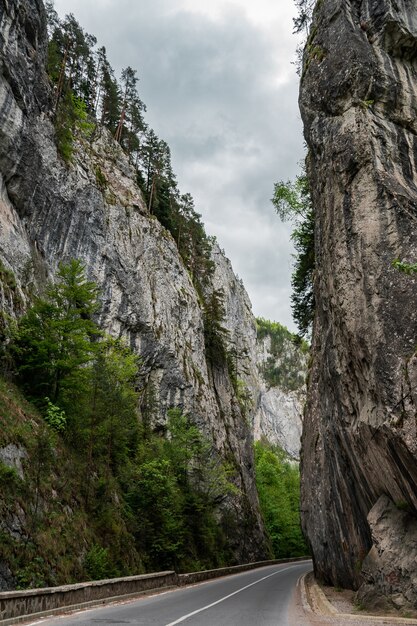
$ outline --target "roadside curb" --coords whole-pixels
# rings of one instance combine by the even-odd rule
[[[302,577],[302,584],[304,587],[304,596],[312,612],[324,615],[338,615],[339,613],[335,607],[329,601],[315,580],[311,571]]]
[[[365,622],[379,622],[386,625],[388,619],[390,626],[394,626],[398,624],[407,624],[410,626],[417,626],[417,619],[397,617],[391,615],[383,616],[365,615],[361,612],[353,614],[339,612],[335,606],[330,602],[316,581],[312,572],[308,572],[300,578],[300,591],[303,608],[307,613],[332,617],[336,616],[341,619],[358,621],[358,619]]]

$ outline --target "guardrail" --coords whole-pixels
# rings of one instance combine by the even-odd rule
[[[0,626],[11,626],[32,619],[63,612],[63,610],[74,610],[96,606],[135,597],[147,592],[181,586],[257,568],[265,566],[305,560],[308,556],[299,558],[265,561],[204,571],[181,574],[171,571],[161,572],[135,576],[80,583],[55,587],[4,592],[0,592]]]

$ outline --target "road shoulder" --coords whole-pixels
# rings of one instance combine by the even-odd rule
[[[317,583],[311,571],[300,578],[298,587],[299,601],[303,607],[305,623],[317,625],[323,624],[344,624],[348,625],[363,624],[368,626],[385,624],[391,626],[406,624],[410,626],[417,626],[417,617],[400,617],[396,615],[371,614],[354,605],[353,594],[344,591],[338,592],[335,588],[322,587]]]

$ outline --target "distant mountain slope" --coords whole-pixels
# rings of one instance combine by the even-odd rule
[[[308,346],[305,341],[300,341],[281,324],[257,318],[257,365],[261,380],[261,392],[257,409],[254,420],[254,435],[255,439],[265,438],[284,449],[292,458],[299,459],[302,420],[305,398],[305,385],[308,357]]]

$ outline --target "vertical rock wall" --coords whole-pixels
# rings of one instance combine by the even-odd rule
[[[142,389],[152,391],[152,419],[164,421],[168,407],[178,406],[191,417],[213,444],[213,451],[230,461],[236,469],[235,479],[239,492],[223,505],[235,513],[241,531],[232,540],[236,561],[247,561],[265,558],[269,550],[260,514],[254,478],[251,424],[243,415],[226,367],[220,367],[211,372],[206,363],[202,311],[197,294],[171,236],[147,210],[135,181],[135,174],[122,150],[105,131],[98,132],[92,142],[79,142],[70,165],[64,164],[57,154],[51,120],[51,90],[44,70],[47,44],[44,7],[39,0],[2,0],[0,9],[0,300],[3,311],[17,315],[47,279],[53,276],[60,261],[78,257],[84,262],[90,278],[98,283],[102,293],[101,324],[109,333],[125,338],[142,359]]]
[[[280,446],[293,460],[299,460],[303,410],[305,401],[305,378],[307,366],[307,356],[300,347],[292,341],[291,333],[282,326],[282,338],[278,347],[272,347],[272,338],[269,333],[262,337],[258,336],[256,321],[252,312],[251,302],[242,282],[235,276],[230,262],[216,244],[212,256],[215,266],[213,281],[213,288],[224,293],[225,317],[224,325],[228,332],[228,345],[230,353],[234,355],[234,361],[240,394],[240,402],[247,418],[251,424],[255,441],[265,438],[272,444]],[[280,383],[271,382],[265,372],[265,368],[275,369],[280,372]]]
[[[411,512],[417,513],[416,360],[414,354],[417,336],[416,278],[401,274],[391,266],[394,258],[417,262],[417,4],[415,0],[318,0],[305,52],[300,102],[309,152],[308,164],[316,216],[316,259],[315,291],[317,304],[313,341],[313,361],[308,388],[308,406],[304,424],[302,459],[302,521],[312,547],[316,572],[322,578],[338,586],[359,587],[362,563],[373,543],[367,515],[383,493],[394,503],[405,503]]]

